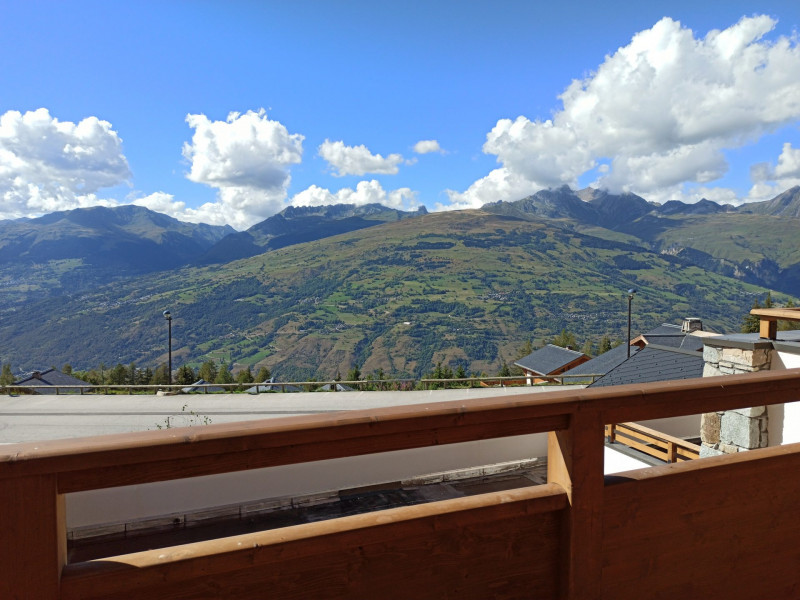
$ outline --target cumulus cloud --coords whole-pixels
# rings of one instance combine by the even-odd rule
[[[605,163],[594,185],[616,192],[627,191],[658,196],[686,182],[704,184],[720,178],[728,169],[722,149],[742,146],[777,128],[800,119],[800,50],[796,40],[782,37],[773,42],[763,39],[777,24],[768,16],[746,17],[727,29],[710,31],[703,39],[671,18],[663,18],[651,28],[636,34],[628,45],[608,56],[593,74],[571,83],[560,97],[563,107],[547,120],[531,120],[526,117],[499,120],[487,136],[483,152],[495,155],[505,171],[503,180],[521,179],[542,187],[577,184],[578,177]],[[490,182],[476,182],[465,194]],[[791,170],[793,162],[788,157],[786,169]],[[508,186],[509,193],[516,192],[517,186]]]
[[[750,175],[754,183],[749,193],[748,200],[767,200],[789,188],[800,185],[800,148],[793,148],[790,143],[784,143],[781,154],[779,155],[775,167],[769,163],[759,163],[751,167]]]
[[[350,204],[361,205],[377,203],[397,209],[410,210],[418,207],[417,194],[409,188],[401,188],[390,191],[384,190],[380,183],[375,180],[359,182],[355,189],[349,188],[343,188],[334,193],[327,189],[313,185],[297,194],[291,199],[290,204],[294,206],[320,206],[338,204]]]
[[[369,173],[374,174],[396,174],[399,170],[399,166],[404,160],[401,154],[391,154],[384,158],[381,154],[372,154],[365,145],[353,146],[346,146],[343,141],[332,142],[327,139],[318,147],[318,154],[329,163],[335,176],[355,175],[362,176]]]
[[[225,121],[212,121],[202,114],[188,114],[185,121],[195,130],[191,142],[184,145],[183,154],[192,167],[186,177],[192,181],[205,184],[217,189],[217,202],[201,206],[197,211],[214,218],[210,222],[217,224],[228,223],[237,228],[244,228],[280,210],[286,197],[290,179],[289,166],[301,162],[303,135],[289,133],[284,125],[267,117],[265,110],[230,113]]]
[[[449,200],[448,206],[437,202],[435,210],[480,208],[484,204],[501,200],[517,200],[532,194],[546,186],[531,181],[507,168],[499,168],[492,171],[486,176],[476,181],[465,192],[459,192],[452,190],[446,190]]]
[[[92,116],[75,123],[52,117],[46,108],[21,113],[10,109],[0,117],[0,218],[11,218],[95,205],[116,205],[115,201],[98,198],[96,194],[99,190],[126,182],[130,176],[128,164],[122,150],[122,141],[109,123]]]
[[[413,150],[417,154],[440,153],[444,153],[437,140],[420,140],[414,145]]]

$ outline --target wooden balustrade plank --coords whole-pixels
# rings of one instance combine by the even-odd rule
[[[118,464],[71,471],[59,474],[59,488],[63,493],[144,483],[306,462],[454,443],[541,432],[565,427],[567,422],[566,416],[553,416],[530,421],[523,419],[493,424],[456,425],[450,428],[418,429],[391,434],[383,433],[380,427],[374,427],[374,436],[353,438],[345,436],[328,441],[304,441],[300,439],[288,440],[285,445],[244,450],[233,444],[233,449],[224,444],[217,444],[218,451],[210,458],[203,452],[197,456],[182,448],[177,456],[154,461],[145,449],[120,457]],[[191,439],[187,444],[196,443]]]
[[[669,446],[669,442],[655,438],[649,435],[640,433],[633,429],[620,429],[619,432],[623,437],[645,444],[651,444],[662,450],[666,450]]]
[[[622,425],[632,430],[648,436],[654,439],[661,440],[665,442],[670,442],[679,446],[692,446],[698,448],[700,448],[680,438],[659,431],[637,423],[624,423]]]
[[[597,411],[578,411],[571,418],[571,423],[568,429],[548,433],[548,482],[557,484],[564,488],[570,501],[570,509],[566,515],[562,541],[561,565],[561,576],[562,598],[588,600],[599,597],[599,588],[596,583],[600,580],[602,563],[602,511],[604,487],[603,473],[604,447],[603,443],[604,433],[603,424]]]
[[[765,371],[736,375],[671,381],[654,384],[634,384],[604,388],[605,395],[592,394],[596,388],[579,392],[583,400],[594,400],[596,409],[602,412],[604,423],[616,422],[643,421],[655,419],[756,406],[777,404],[800,400],[800,369],[790,369],[783,371]]]
[[[0,450],[0,479],[28,474],[59,472],[63,484],[68,485],[69,472],[118,467],[164,461],[176,463],[172,478],[182,477],[180,461],[195,462],[204,460],[208,470],[196,467],[193,475],[223,472],[214,465],[220,455],[241,453],[244,458],[239,467],[229,468],[237,460],[232,457],[225,469],[234,470],[253,468],[251,458],[261,450],[279,453],[288,448],[319,448],[317,453],[308,453],[293,463],[341,456],[342,449],[352,455],[542,432],[566,427],[570,406],[550,400],[527,402],[495,398],[489,400],[437,403],[429,405],[396,407],[371,411],[357,411],[186,428],[69,440],[11,445]],[[104,487],[100,477],[93,485]]]
[[[0,485],[0,597],[4,600],[28,598],[58,598],[61,572],[66,560],[66,528],[63,496],[58,495],[55,476],[34,476],[5,482]]]
[[[645,469],[618,475],[616,484],[606,486],[603,546],[603,597],[618,600],[641,598],[644,588],[648,597],[795,598],[800,587],[800,521],[794,518],[797,498],[800,493],[800,479],[786,475],[800,470],[800,444],[789,447],[778,447]]]
[[[116,598],[138,598],[251,597],[257,589],[260,597],[291,598],[380,597],[439,598],[454,594],[461,598],[518,597],[534,590],[546,597],[555,597],[561,514],[567,505],[566,494],[557,485],[545,485],[401,508],[118,557],[66,566],[61,594],[63,599]],[[499,557],[504,562],[501,570],[492,565]]]
[[[667,453],[665,449],[651,447],[646,444],[640,442],[629,438],[624,440],[619,438],[618,437],[617,442],[660,460],[666,461]]]

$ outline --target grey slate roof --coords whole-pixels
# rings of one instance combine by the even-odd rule
[[[702,351],[703,347],[703,338],[682,332],[680,325],[669,324],[665,323],[641,335],[651,344],[680,348],[686,350],[691,350]]]
[[[602,354],[565,372],[564,375],[605,374],[627,359],[627,346],[622,344]],[[637,346],[631,346],[631,357],[640,350]],[[576,380],[570,380],[573,384]]]
[[[573,361],[585,355],[583,353],[553,345],[552,343],[547,345],[518,360],[514,364],[526,370],[542,375],[546,375],[552,373]]]
[[[355,391],[352,387],[338,383],[335,383],[335,391]],[[316,391],[331,391],[332,387],[331,384],[326,384],[322,386]]]
[[[588,387],[595,387],[685,379],[702,377],[704,362],[702,353],[695,351],[666,346],[661,346],[651,343],[620,364]]]
[[[299,387],[291,385],[282,384],[274,381],[274,377],[269,379],[246,390],[250,394],[254,394],[270,392],[298,392],[303,391]]]
[[[210,382],[200,379],[190,386],[181,389],[181,393],[203,393],[226,392],[231,391],[226,388],[219,386],[211,386]],[[208,387],[200,387],[202,386],[208,384]]]
[[[33,386],[33,392],[40,394],[54,394],[56,390],[48,388],[53,388],[57,386],[81,386],[85,391],[93,386],[84,381],[70,375],[65,374],[55,369],[51,368],[44,371],[31,373],[22,379],[14,383],[15,386]],[[66,393],[80,393],[80,389],[66,389],[59,390],[59,394]],[[34,376],[38,372],[38,377]]]

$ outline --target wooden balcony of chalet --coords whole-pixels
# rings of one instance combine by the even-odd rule
[[[310,598],[611,598],[787,598],[800,596],[800,521],[796,517],[800,486],[800,443],[642,469],[608,477],[603,476],[604,425],[795,401],[800,397],[800,369],[652,384],[441,403],[50,442],[19,444],[0,449],[0,598]],[[96,489],[540,432],[549,432],[548,484],[406,507],[71,564],[66,562],[65,494]]]

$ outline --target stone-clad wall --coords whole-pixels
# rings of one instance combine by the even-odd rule
[[[701,457],[728,454],[751,449],[766,447],[768,443],[768,414],[765,406],[756,407],[703,414],[701,421]],[[737,347],[711,346],[707,341],[703,351],[705,363],[703,377],[744,373],[770,369],[773,351],[771,348],[761,348],[745,349]]]

